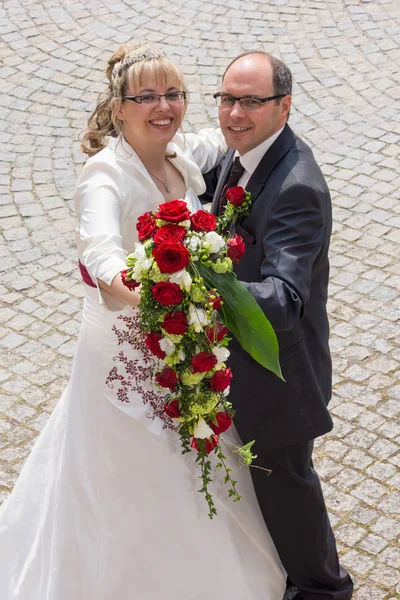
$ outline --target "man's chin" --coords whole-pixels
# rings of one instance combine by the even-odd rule
[[[249,144],[240,143],[236,140],[226,140],[228,144],[229,147],[237,151],[240,156],[244,155],[247,152],[251,149],[251,145]]]
[[[239,134],[233,134],[229,131],[224,130],[223,132],[227,143],[230,148],[237,150],[240,155],[245,154],[252,146],[251,142],[250,137],[247,132]]]

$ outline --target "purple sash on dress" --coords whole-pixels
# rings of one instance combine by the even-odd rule
[[[97,286],[93,281],[88,271],[84,265],[79,260],[79,267],[82,278],[84,283],[91,287],[96,288],[97,288]]]

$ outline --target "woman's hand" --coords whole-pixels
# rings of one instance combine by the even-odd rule
[[[100,288],[124,304],[133,308],[137,308],[140,303],[141,297],[139,291],[140,287],[133,290],[130,289],[123,284],[120,274],[116,274],[110,286],[101,280],[98,280],[98,284]]]

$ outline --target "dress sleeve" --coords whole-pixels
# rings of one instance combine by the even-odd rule
[[[224,137],[220,128],[205,128],[196,133],[189,133],[185,134],[185,143],[195,162],[203,173],[206,173],[215,167],[222,159],[228,148]]]
[[[117,274],[126,267],[126,252],[123,248],[120,226],[120,218],[121,198],[123,194],[123,178],[116,166],[94,161],[85,166],[76,188],[75,199],[79,222],[78,235],[82,247],[81,260],[89,273],[93,281],[101,280],[110,286]],[[104,302],[99,288],[99,302]]]

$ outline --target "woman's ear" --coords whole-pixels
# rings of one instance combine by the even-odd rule
[[[117,118],[121,121],[125,120],[124,119],[124,109],[122,101],[116,98],[115,97],[112,101],[112,103],[117,103],[119,104],[115,113],[114,113]],[[112,109],[114,108],[112,105]]]

